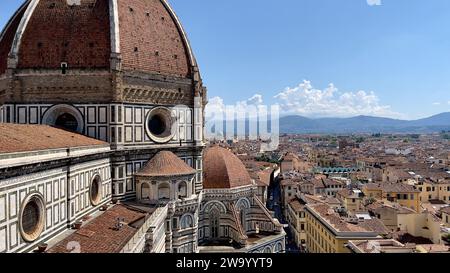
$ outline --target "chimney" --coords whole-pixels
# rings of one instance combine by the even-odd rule
[[[121,230],[125,223],[124,224],[125,219],[122,217],[118,217],[116,220],[115,228],[114,229],[118,231]]]

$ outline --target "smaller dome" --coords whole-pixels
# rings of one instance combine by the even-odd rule
[[[175,176],[192,175],[196,173],[196,170],[186,164],[186,163],[173,153],[169,151],[161,151],[152,158],[147,163],[135,176],[157,177],[170,176]]]
[[[216,146],[207,149],[204,154],[203,171],[204,178],[203,185],[205,189],[222,189],[235,188],[244,186],[253,185],[252,181],[249,174],[241,160],[229,150]]]

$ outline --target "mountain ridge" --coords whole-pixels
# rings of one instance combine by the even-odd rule
[[[283,133],[430,133],[450,130],[450,112],[445,112],[425,118],[414,120],[405,120],[372,116],[366,116],[362,115],[353,117],[343,118],[335,118],[331,117],[323,118],[312,118],[296,115],[285,116],[280,118],[280,132]]]

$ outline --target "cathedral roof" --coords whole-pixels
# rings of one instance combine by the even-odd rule
[[[68,253],[72,251],[72,249],[67,247],[71,242],[76,242],[80,244],[80,253],[118,253],[122,251],[142,226],[143,221],[140,221],[149,214],[148,213],[140,210],[123,205],[116,205],[87,223],[77,231],[68,236],[51,247],[47,252],[50,253]],[[116,228],[118,218],[122,218],[123,226],[119,229]]]
[[[108,143],[85,136],[44,125],[24,125],[0,123],[0,153],[11,153],[35,151],[54,149],[69,148],[93,146],[109,146]]]
[[[205,189],[220,189],[235,188],[250,185],[254,185],[249,174],[241,160],[230,151],[221,147],[215,146],[207,149],[204,155],[203,174],[204,176],[203,185]]]
[[[196,170],[188,165],[176,155],[169,151],[161,151],[152,158],[147,163],[136,175],[139,176],[157,177],[166,176],[170,176],[191,175],[196,173]]]
[[[191,77],[190,71],[196,64],[189,43],[182,27],[174,12],[165,0],[83,0],[79,1],[53,0],[26,0],[9,21],[0,36],[0,75],[4,73],[8,66],[8,56],[12,65],[19,69],[60,69],[62,63],[67,63],[67,68],[86,69],[109,69],[111,65],[111,59],[116,57],[122,60],[122,70],[147,72],[178,77]]]

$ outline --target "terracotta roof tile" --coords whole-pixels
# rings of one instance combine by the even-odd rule
[[[217,146],[206,149],[204,156],[204,163],[203,170],[204,180],[203,184],[205,189],[215,189],[234,188],[253,184],[248,172],[242,162],[230,151],[220,147]]]
[[[7,124],[0,124],[0,153],[9,153],[33,151],[45,150],[49,149],[72,148],[78,147],[108,145],[108,143],[75,133],[70,132],[44,125],[29,125]]]
[[[441,212],[445,213],[450,215],[450,206],[445,207],[441,208]]]
[[[188,175],[195,174],[196,170],[189,166],[181,159],[170,151],[161,151],[152,158],[147,163],[136,175],[139,176],[157,177],[162,176],[169,176]]]
[[[372,233],[373,231],[358,224],[353,224],[346,221],[339,216],[330,206],[326,204],[322,204],[318,203],[319,204],[309,204],[307,207],[314,211],[321,216],[321,218],[339,232],[363,232]]]
[[[295,199],[290,202],[289,203],[289,207],[290,205],[292,209],[297,212],[304,211],[305,205],[306,204],[301,204],[303,203],[298,200],[299,199]]]
[[[400,193],[404,192],[409,193],[413,193],[420,192],[411,185],[409,185],[401,183],[370,183],[363,186],[369,190],[381,190],[385,192],[396,192]]]
[[[145,217],[148,213],[134,209],[129,208],[123,205],[116,205],[88,223],[80,229],[67,237],[52,247],[46,252],[51,253],[67,253],[72,251],[67,247],[70,242],[74,241],[79,243],[81,253],[117,253],[121,251],[138,230],[138,228],[131,225],[136,221]],[[115,229],[118,217],[124,218],[124,226],[119,230]]]

